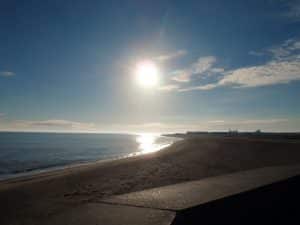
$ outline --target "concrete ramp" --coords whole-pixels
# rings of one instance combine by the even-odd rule
[[[208,178],[197,181],[188,182],[167,186],[132,193],[116,196],[103,200],[103,202],[112,204],[125,205],[168,210],[176,211],[185,209],[237,194],[241,193],[271,184],[275,182],[281,181],[300,174],[300,165],[295,166],[283,166],[262,168],[225,175]]]
[[[34,224],[39,225],[170,225],[175,217],[175,213],[170,211],[158,210],[147,208],[143,208],[127,206],[122,206],[106,204],[96,203],[87,203],[87,204],[79,206],[50,218],[46,221],[30,221],[20,224],[26,224],[30,225]]]
[[[102,225],[167,225],[200,224],[204,225],[241,224],[245,225],[270,224],[300,224],[298,217],[298,207],[300,200],[299,189],[300,191],[300,165],[294,166],[283,166],[263,168],[203,179],[198,181],[188,182],[121,195],[115,196],[96,202],[80,205],[67,211],[53,217],[49,217],[49,221],[39,221],[36,223],[29,221],[23,224],[58,224],[86,225],[93,224]],[[292,223],[291,220],[298,220]]]

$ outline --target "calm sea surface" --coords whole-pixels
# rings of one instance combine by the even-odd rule
[[[149,134],[134,135],[120,134],[79,134],[45,133],[30,133],[0,132],[0,180],[32,173],[37,173],[43,171],[52,170],[72,165],[77,164],[107,159],[113,159],[147,153],[157,151],[168,146],[178,139],[175,138]]]

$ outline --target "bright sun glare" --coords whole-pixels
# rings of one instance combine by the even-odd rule
[[[153,61],[144,61],[138,64],[137,64],[135,73],[138,84],[144,87],[153,87],[157,85],[159,80],[158,73],[159,73],[158,68]]]
[[[170,143],[161,143],[158,141],[159,137],[158,135],[152,134],[139,134],[136,139],[136,141],[139,145],[140,154],[143,154],[155,152],[160,150],[170,145]]]

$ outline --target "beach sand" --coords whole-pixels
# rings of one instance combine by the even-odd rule
[[[90,202],[100,201],[103,197],[172,184],[249,169],[277,165],[287,165],[300,163],[300,141],[268,140],[234,137],[194,137],[184,139],[161,151],[155,153],[129,158],[80,166],[63,170],[50,172],[24,178],[19,178],[0,182],[0,224],[37,224],[42,221],[46,221],[50,217],[60,214],[69,209]]]

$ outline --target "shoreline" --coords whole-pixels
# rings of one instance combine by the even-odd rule
[[[26,172],[22,172],[8,175],[10,177],[4,178],[0,178],[0,185],[2,184],[15,183],[33,180],[59,174],[65,172],[72,170],[81,169],[85,167],[88,168],[94,166],[99,166],[102,164],[109,163],[113,162],[130,158],[133,158],[145,155],[151,154],[162,151],[165,149],[170,147],[176,143],[183,140],[183,138],[180,138],[176,137],[177,140],[175,140],[170,144],[165,145],[157,150],[150,152],[144,152],[146,153],[138,152],[132,153],[122,156],[106,159],[101,159],[93,161],[89,161],[85,162],[69,164],[69,165],[51,167],[43,169],[39,169]]]
[[[252,169],[271,166],[300,164],[300,142],[263,140],[250,138],[206,137],[189,137],[174,143],[161,151],[122,159],[103,162],[89,163],[88,164],[56,171],[47,172],[37,175],[0,182],[0,208],[1,212],[0,225],[25,223],[29,224],[33,221],[45,221],[50,217],[55,216],[84,204],[98,202],[109,196],[121,194],[190,181]]]
[[[58,172],[66,170],[75,169],[78,167],[89,166],[93,164],[97,164],[109,162],[117,160],[120,160],[128,158],[135,157],[142,155],[149,154],[156,152],[161,151],[164,149],[169,147],[175,143],[183,139],[184,138],[172,137],[173,139],[171,143],[160,146],[159,148],[153,149],[153,151],[147,152],[145,152],[139,151],[117,156],[100,159],[91,160],[79,162],[72,162],[69,164],[53,166],[43,167],[41,168],[31,169],[27,171],[21,172],[12,173],[8,174],[0,175],[0,184],[12,181],[13,182],[17,182],[14,180],[22,180],[33,179],[33,177],[39,177],[40,175],[54,173],[54,172]],[[162,137],[167,137],[168,139],[168,136],[160,135]],[[128,135],[132,135],[130,134],[125,134]],[[70,133],[65,133],[68,134]]]

